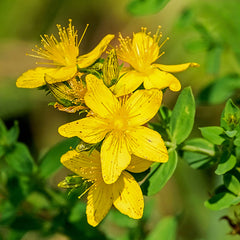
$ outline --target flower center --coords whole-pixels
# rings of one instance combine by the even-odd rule
[[[161,41],[162,34],[159,27],[156,32],[152,37],[150,33],[146,33],[147,29],[142,27],[141,31],[133,35],[133,40],[128,37],[124,39],[120,33],[119,40],[120,44],[117,48],[117,54],[120,59],[128,63],[136,70],[142,73],[148,72],[151,68],[151,64],[157,60],[164,52],[160,53],[161,48],[168,38],[160,44],[160,39]]]
[[[128,115],[126,111],[124,110],[126,109],[121,108],[120,111],[117,112],[114,116],[110,124],[111,125],[111,129],[115,130],[119,130],[123,131],[127,129],[128,125]]]

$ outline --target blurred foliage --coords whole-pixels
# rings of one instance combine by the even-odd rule
[[[205,67],[206,73],[212,78],[211,83],[207,84],[199,93],[197,100],[198,104],[217,104],[222,103],[231,97],[238,102],[239,100],[240,87],[239,83],[240,65],[240,24],[238,15],[239,15],[240,8],[238,0],[233,0],[229,1],[208,1],[204,1],[193,4],[185,9],[184,10],[176,25],[181,31],[198,34],[189,37],[185,42],[185,47],[190,53],[204,52],[205,56]]]

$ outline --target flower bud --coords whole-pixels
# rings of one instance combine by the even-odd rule
[[[103,70],[102,68],[103,74],[103,80],[106,86],[109,87],[110,87],[116,83],[119,75],[119,69],[118,60],[117,56],[116,51],[117,50],[113,49],[109,52],[109,54],[107,58],[104,62],[103,65]]]

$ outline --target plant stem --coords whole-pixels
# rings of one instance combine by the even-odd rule
[[[215,157],[215,151],[213,150],[211,150],[195,146],[188,145],[184,145],[181,149],[181,150],[186,151],[196,152],[206,154],[213,157],[214,155]]]

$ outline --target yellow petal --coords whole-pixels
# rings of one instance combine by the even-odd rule
[[[135,48],[136,52],[139,57],[139,58],[143,58],[146,62],[147,59],[147,64],[150,64],[156,60],[159,56],[159,48],[158,44],[150,35],[145,33],[146,32],[139,32],[135,34],[134,33],[132,44],[133,48]]]
[[[121,77],[113,89],[113,93],[117,96],[127,95],[128,94],[132,92],[138,88],[144,80],[145,79],[145,75],[141,73],[134,70],[130,70],[132,71],[123,72],[119,73],[121,74]]]
[[[142,125],[149,121],[149,120],[153,118],[158,111],[160,107],[162,99],[162,93],[160,90],[156,89],[151,89],[149,90],[139,90],[134,93],[127,101],[125,105],[129,115],[128,116],[129,120],[128,121],[129,126],[133,126]]]
[[[151,166],[152,162],[136,156],[135,155],[131,155],[131,161],[128,167],[127,168],[128,171],[136,173],[140,173],[145,171]]]
[[[87,87],[87,91],[84,98],[85,100],[86,105],[95,113],[104,118],[109,117],[115,110],[119,108],[119,103],[117,99],[108,88],[104,85],[103,81],[97,78],[96,76],[90,74],[86,76]]]
[[[62,67],[56,68],[51,71],[52,72],[47,73],[47,74],[49,77],[47,81],[50,84],[66,81],[74,77],[74,76],[77,72],[77,68],[75,64],[74,66]]]
[[[135,219],[139,219],[142,217],[144,205],[143,197],[142,192],[138,184],[134,178],[128,173],[124,171],[116,183],[113,184],[113,196],[114,198],[113,203],[116,208],[122,213],[125,214],[130,217]]]
[[[79,57],[78,56],[77,63],[79,68],[85,68],[93,64],[102,54],[106,49],[111,40],[115,37],[114,35],[110,34],[109,34],[105,36],[100,42],[92,51],[87,54],[83,55]]]
[[[101,141],[105,136],[107,132],[106,127],[105,129],[104,124],[100,119],[92,117],[87,117],[82,119],[65,124],[59,127],[58,131],[62,136],[67,137],[72,137],[76,136],[80,138],[84,141],[88,143],[97,143]]]
[[[103,142],[101,149],[101,161],[103,180],[104,178],[105,183],[110,184],[115,182],[118,178],[123,170],[126,169],[130,162],[131,158],[128,149],[124,133],[116,131],[113,131],[107,136]]]
[[[112,185],[106,185],[103,181],[99,183],[92,185],[89,192],[88,191],[87,204],[86,212],[87,216],[87,220],[89,224],[95,227],[96,226],[100,223],[107,214],[111,208],[113,199],[112,194]]]
[[[176,77],[171,74],[160,70],[154,67],[151,73],[148,77],[149,78],[145,78],[144,85],[145,88],[147,89],[154,88],[163,89],[167,87],[168,87],[173,91],[178,91],[181,89],[181,85],[179,81]]]
[[[50,84],[69,80],[70,79],[74,76],[77,70],[77,66],[72,66],[70,67],[62,67],[54,68],[40,67],[33,69],[29,70],[21,75],[17,80],[16,85],[21,88],[36,88],[42,86],[46,84],[45,79],[45,75],[51,76],[48,79],[48,83]]]
[[[157,162],[167,162],[168,160],[168,153],[164,142],[161,137],[159,133],[153,130],[143,126],[142,126],[131,129],[131,130],[127,131],[129,132],[127,133],[129,137],[128,142],[130,146],[132,153],[136,155],[137,156],[150,161]]]
[[[201,66],[197,63],[195,63],[189,62],[191,63],[187,63],[175,65],[168,65],[158,64],[154,64],[154,67],[156,67],[163,71],[168,72],[179,72],[184,71],[190,67],[197,67]]]
[[[85,151],[81,152],[77,152],[76,150],[71,150],[64,154],[61,158],[61,163],[67,168],[73,172],[86,179],[94,180],[97,179],[101,179],[101,173],[100,156],[99,151],[98,153],[95,149],[90,155],[90,153]]]
[[[54,71],[54,68],[41,67],[37,67],[39,68],[32,69],[25,72],[17,79],[16,86],[20,88],[36,88],[42,86],[46,84],[44,77],[47,72],[48,74],[53,71]]]

